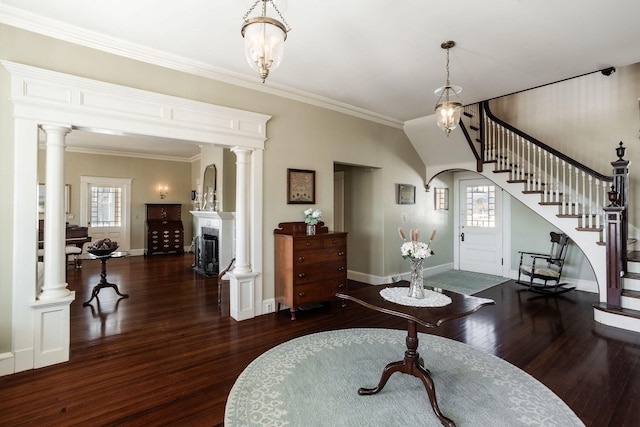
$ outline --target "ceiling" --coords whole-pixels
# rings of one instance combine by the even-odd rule
[[[437,98],[432,91],[445,83],[445,52],[439,45],[447,39],[458,43],[451,51],[451,83],[463,87],[462,98],[465,105],[610,67],[619,67],[640,62],[640,25],[636,22],[640,12],[639,0],[617,0],[610,2],[599,0],[493,0],[448,2],[420,0],[393,1],[389,0],[280,0],[276,3],[292,30],[288,35],[282,65],[262,83],[245,61],[240,31],[243,16],[254,1],[248,0],[184,0],[177,2],[159,2],[155,0],[120,0],[100,1],[72,0],[0,0],[0,22],[87,46],[158,64],[289,97],[302,98],[363,117],[401,127],[405,121],[431,115]],[[143,145],[139,138],[121,143],[123,148]],[[146,144],[157,149],[174,144],[167,141]],[[172,155],[190,156],[189,152]]]

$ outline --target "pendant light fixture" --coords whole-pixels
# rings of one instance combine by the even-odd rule
[[[245,55],[248,62],[252,68],[258,72],[264,83],[271,70],[275,70],[279,65],[282,59],[283,53],[283,46],[287,36],[287,32],[291,30],[286,21],[272,0],[256,0],[255,2],[243,17],[244,23],[241,30],[242,35],[245,41]],[[276,19],[266,16],[267,3],[270,3],[282,22]],[[249,16],[260,2],[262,5],[262,15],[249,18]]]
[[[449,50],[455,46],[455,41],[446,41],[441,44],[441,48],[446,50],[446,85],[435,90],[435,95],[439,97],[435,107],[437,125],[444,131],[448,137],[451,131],[456,128],[459,122],[462,109],[462,101],[458,95],[462,90],[461,86],[450,85],[449,68]],[[451,101],[452,95],[458,100]]]

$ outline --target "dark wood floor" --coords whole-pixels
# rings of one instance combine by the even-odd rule
[[[81,307],[99,277],[99,262],[86,260],[82,270],[68,270],[69,287],[76,292],[76,300],[71,306],[71,360],[67,363],[0,378],[0,426],[27,425],[115,425],[139,426],[166,425],[213,426],[222,424],[226,398],[236,378],[253,359],[273,346],[302,335],[325,330],[358,327],[380,327],[404,329],[406,322],[351,303],[344,310],[337,301],[326,306],[298,313],[298,320],[292,322],[285,311],[237,323],[229,317],[228,288],[223,288],[223,307],[218,309],[216,278],[204,278],[192,272],[190,256],[163,256],[151,258],[135,257],[108,261],[109,278],[132,296],[118,301],[111,289],[100,292],[100,306]],[[640,401],[640,335],[594,323],[591,304],[596,301],[596,294],[572,292],[559,297],[538,297],[510,282],[477,294],[495,300],[496,304],[467,317],[449,322],[428,332],[462,341],[503,358],[534,376],[561,397],[588,426],[638,426]]]

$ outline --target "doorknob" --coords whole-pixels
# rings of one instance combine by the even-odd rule
[[[460,234],[461,240],[463,243],[464,241],[464,233],[462,233]]]

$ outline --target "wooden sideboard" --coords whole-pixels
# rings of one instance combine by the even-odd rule
[[[146,204],[146,240],[145,255],[176,253],[180,254],[184,253],[184,231],[183,224],[181,220],[181,204]]]
[[[292,321],[296,318],[297,307],[323,302],[333,299],[338,292],[347,293],[347,232],[329,232],[321,221],[317,226],[315,235],[306,235],[306,224],[302,222],[286,222],[279,224],[279,228],[274,230],[275,256],[275,300],[278,312],[281,304],[285,304],[290,308]]]

